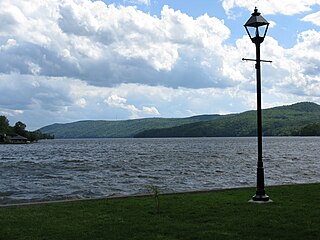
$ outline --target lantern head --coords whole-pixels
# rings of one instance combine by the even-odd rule
[[[263,42],[267,32],[269,25],[269,24],[261,15],[261,13],[259,13],[257,8],[255,8],[254,11],[249,19],[245,24],[244,26],[249,36],[253,43],[258,44],[259,42],[259,44]]]

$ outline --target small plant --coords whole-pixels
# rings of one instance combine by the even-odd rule
[[[153,185],[148,185],[147,188],[149,192],[153,195],[155,202],[155,209],[157,214],[161,213],[160,212],[159,194],[159,190],[157,186]]]

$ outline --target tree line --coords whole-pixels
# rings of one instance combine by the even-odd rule
[[[26,138],[31,142],[36,141],[42,139],[52,139],[55,137],[54,136],[47,134],[43,133],[39,130],[35,131],[30,131],[26,130],[26,124],[20,121],[16,122],[14,126],[10,126],[8,118],[5,116],[0,116],[0,136],[4,137],[5,136],[15,136],[19,135]]]

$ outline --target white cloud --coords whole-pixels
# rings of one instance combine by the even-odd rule
[[[313,13],[308,15],[301,19],[304,21],[310,22],[318,26],[320,26],[320,11],[319,11],[315,13]]]
[[[25,112],[21,110],[10,110],[8,111],[0,111],[0,115],[10,117],[23,114]]]
[[[0,46],[0,51],[5,51],[13,47],[17,44],[16,40],[12,39],[8,39],[6,43],[7,44],[1,45]]]
[[[149,115],[159,115],[159,114],[158,110],[154,107],[149,107],[143,106],[142,109],[139,109],[135,106],[131,104],[127,104],[127,99],[124,98],[116,95],[110,95],[104,102],[109,105],[108,106],[116,108],[121,108],[127,110],[131,113],[131,118],[139,118],[139,113],[143,113]]]
[[[86,102],[85,98],[81,98],[75,101],[75,105],[76,105],[82,108],[85,108],[87,104],[87,100]]]
[[[204,15],[194,19],[179,11],[175,11],[167,6],[163,7],[160,17],[151,16],[130,6],[124,7],[108,6],[99,1],[93,2],[86,0],[80,0],[76,2],[72,0],[44,1],[38,4],[32,4],[32,11],[26,10],[24,2],[17,1],[13,7],[9,0],[5,0],[0,3],[0,9],[4,9],[8,5],[12,6],[13,11],[5,10],[0,11],[0,16],[12,19],[12,26],[14,30],[1,33],[0,38],[6,41],[14,35],[15,44],[10,45],[10,51],[3,48],[2,58],[8,63],[0,68],[0,72],[19,72],[23,74],[29,74],[54,77],[70,77],[84,80],[91,84],[101,86],[112,86],[123,83],[139,83],[153,85],[163,85],[175,87],[188,86],[190,82],[181,80],[181,75],[196,77],[194,71],[202,71],[198,79],[194,79],[192,87],[194,87],[199,83],[198,87],[218,85],[212,82],[215,75],[219,74],[219,59],[224,53],[222,44],[230,35],[230,31],[220,19]],[[203,65],[202,62],[211,62],[211,65]],[[170,79],[166,76],[170,71]],[[217,66],[213,70],[211,66]]]
[[[105,102],[110,106],[115,107],[124,107],[127,101],[125,98],[120,97],[116,95],[113,95],[109,97],[108,98]]]
[[[125,3],[127,3],[135,5],[145,5],[149,6],[150,4],[150,0],[124,0]]]
[[[293,15],[310,11],[312,10],[312,6],[316,5],[320,5],[320,2],[317,0],[301,0],[297,1],[289,0],[270,0],[266,1],[254,0],[250,1],[244,0],[223,0],[222,3],[226,13],[230,15],[232,13],[232,9],[238,7],[245,8],[253,12],[253,7],[256,6],[260,9],[263,9],[263,14],[275,14],[280,13],[286,15]]]
[[[145,105],[142,109],[143,112],[147,114],[154,115],[160,115],[160,114],[156,107],[145,107]]]

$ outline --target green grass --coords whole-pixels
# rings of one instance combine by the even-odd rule
[[[320,184],[282,186],[267,188],[267,192],[274,202],[269,204],[256,204],[248,203],[249,198],[254,194],[254,189],[242,189],[205,193],[169,195],[160,195],[160,214],[155,213],[154,197],[135,197],[123,199],[113,199],[57,203],[4,208],[0,208],[0,239],[6,240],[33,239],[55,239],[59,240],[70,239],[74,240],[115,239],[169,239],[198,240],[209,239],[303,239],[320,239]]]

